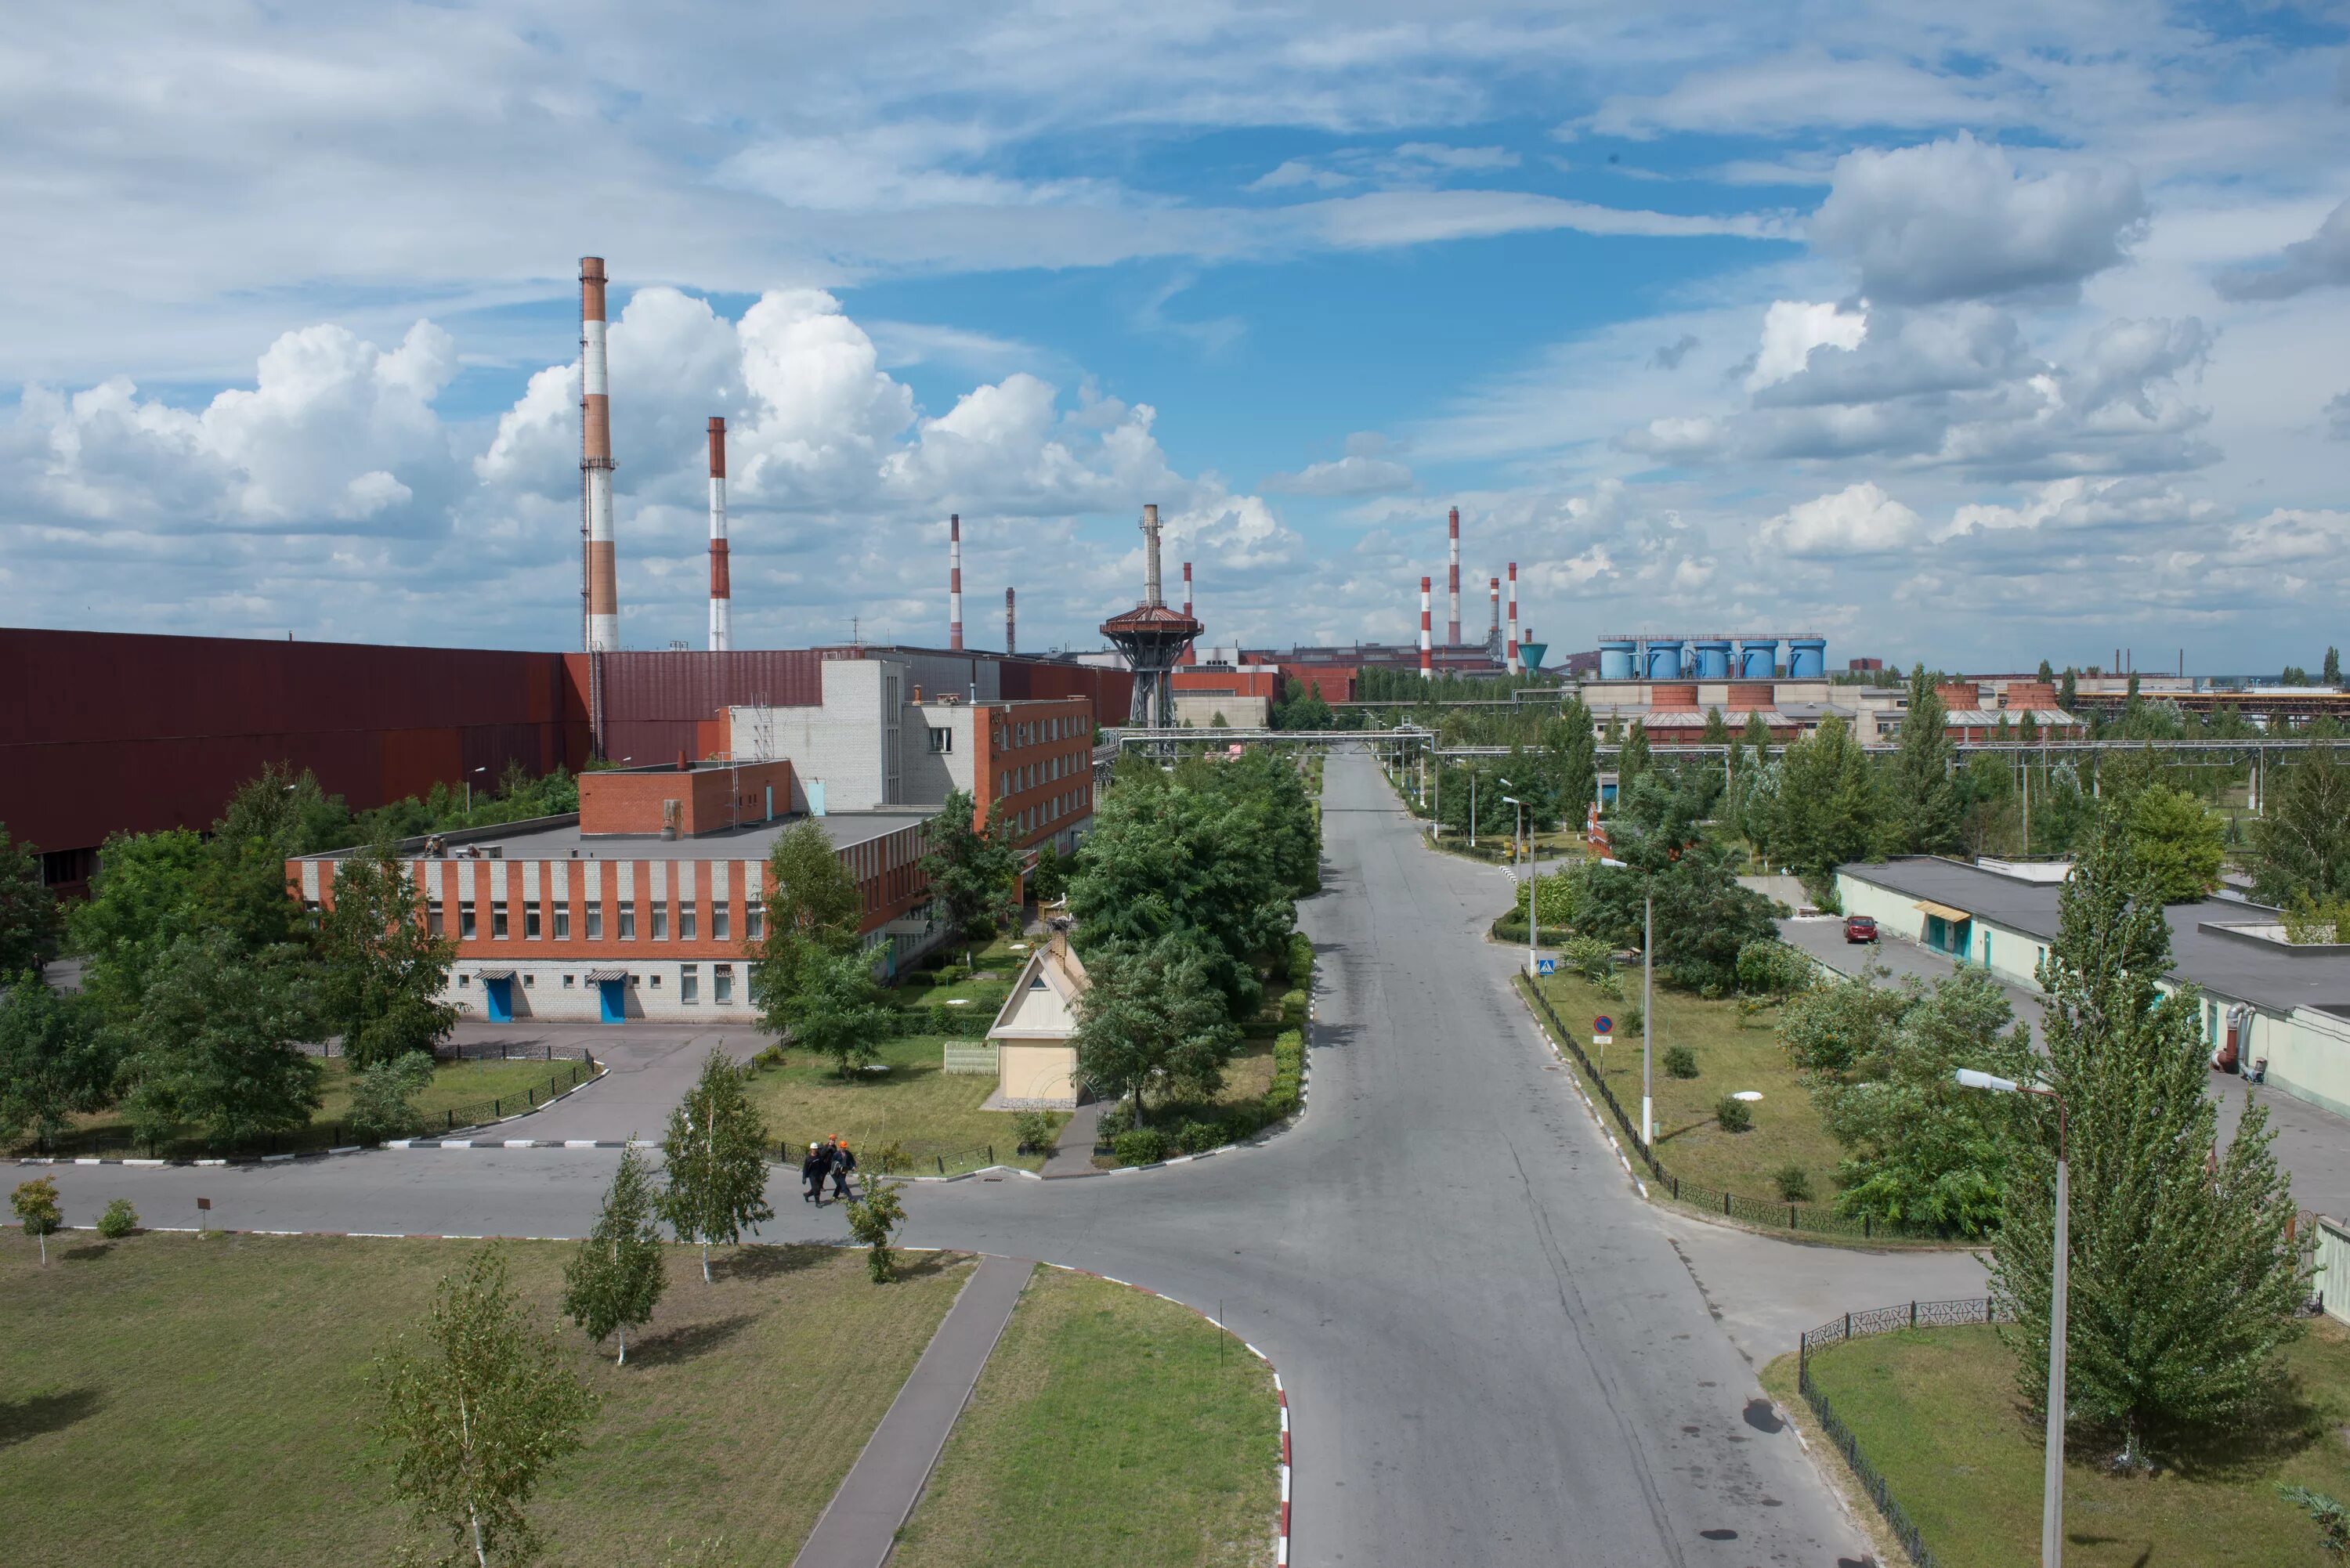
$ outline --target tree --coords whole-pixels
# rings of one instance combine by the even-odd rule
[[[811,818],[794,825],[776,836],[766,864],[764,936],[748,948],[754,961],[752,992],[765,1028],[779,1035],[790,1030],[790,1011],[805,982],[804,976],[826,960],[856,950],[863,900],[854,875],[841,860],[820,824]]]
[[[1954,749],[1948,736],[1946,710],[1921,662],[1909,676],[1908,705],[1899,733],[1899,750],[1891,761],[1887,794],[1890,818],[1888,838],[1906,853],[1946,855],[1960,848],[1961,805],[1951,776]]]
[[[1593,714],[1578,695],[1568,697],[1556,718],[1546,722],[1542,730],[1544,769],[1552,797],[1562,815],[1574,820],[1578,827],[1586,809],[1596,796],[1597,767]]]
[[[1028,888],[1040,907],[1058,901],[1066,894],[1073,857],[1062,856],[1053,842],[1048,841],[1038,848],[1035,860],[1028,877]]]
[[[57,930],[55,904],[44,880],[39,855],[33,846],[14,841],[0,824],[0,976],[38,967],[47,955]]]
[[[2071,1176],[2068,1417],[2117,1439],[2124,1462],[2137,1464],[2148,1442],[2244,1417],[2272,1387],[2278,1349],[2298,1330],[2293,1314],[2306,1289],[2290,1231],[2295,1213],[2288,1182],[2276,1168],[2263,1107],[2250,1102],[2227,1149],[2218,1147],[2215,1105],[2206,1096],[2199,995],[2191,985],[2160,991],[2170,967],[2169,930],[2158,892],[2117,815],[2109,809],[2081,852],[2059,898],[2059,929],[2037,976],[2046,996],[2043,1082],[2064,1100]],[[2053,1187],[2058,1126],[2053,1109],[2036,1105],[2016,1149],[1994,1259],[1992,1291],[2015,1314],[2020,1388],[2027,1401],[2041,1401],[2049,1339]]]
[[[802,967],[799,987],[782,1008],[781,1018],[795,1044],[819,1054],[831,1056],[843,1078],[876,1058],[876,1043],[889,1031],[894,1012],[872,979],[869,960],[861,952],[816,957]]]
[[[2250,858],[2256,898],[2281,908],[2301,894],[2324,903],[2350,894],[2350,771],[2329,747],[2310,748],[2296,764],[2271,774],[2264,814],[2251,825]]]
[[[78,997],[52,991],[36,971],[26,971],[0,995],[0,1146],[11,1142],[30,1127],[45,1146],[65,1130],[73,1113],[99,1111],[110,1098],[117,1059],[94,1025],[91,1011]]]
[[[1647,771],[1651,764],[1651,750],[1645,724],[1640,719],[1635,719],[1631,722],[1624,737],[1617,757],[1618,792]]]
[[[1211,1095],[1221,1085],[1223,1066],[1238,1050],[1240,1040],[1197,944],[1181,934],[1169,934],[1146,946],[1112,945],[1097,951],[1088,962],[1089,986],[1078,1000],[1079,1025],[1076,1038],[1078,1071],[1094,1092],[1112,1097],[1131,1096],[1138,1125],[1145,1119],[1147,1090]]]
[[[1726,722],[1718,707],[1709,707],[1705,717],[1701,737],[1705,744],[1722,745],[1729,743],[1730,736]]]
[[[655,1196],[647,1166],[634,1147],[625,1148],[594,1228],[567,1267],[560,1307],[597,1345],[617,1333],[619,1339],[618,1365],[625,1365],[627,1327],[648,1323],[668,1281],[654,1219]]]
[[[889,1283],[894,1277],[893,1238],[904,1220],[905,1215],[899,1183],[873,1175],[868,1177],[864,1195],[846,1205],[846,1216],[853,1239],[868,1249],[868,1274],[875,1283]]]
[[[955,937],[965,944],[967,964],[970,947],[993,937],[999,923],[1009,917],[1019,868],[1019,854],[999,803],[992,804],[982,825],[972,794],[961,790],[951,792],[931,827],[931,850],[921,864],[931,891]]]
[[[1656,780],[1638,781],[1610,844],[1623,866],[1596,866],[1582,874],[1576,934],[1597,937],[1614,947],[1640,947],[1645,940],[1644,898],[1653,898],[1655,961],[1670,982],[1711,994],[1721,994],[1736,988],[1740,950],[1777,934],[1770,900],[1736,882],[1728,850],[1702,836],[1684,794],[1659,792]]]
[[[469,1553],[478,1567],[530,1562],[542,1543],[523,1509],[548,1469],[577,1449],[598,1406],[596,1397],[570,1371],[553,1334],[535,1325],[509,1283],[504,1256],[487,1248],[472,1256],[462,1273],[442,1278],[424,1330],[425,1346],[420,1354],[400,1335],[377,1359],[372,1378],[378,1435],[393,1451],[393,1493],[412,1505],[421,1532],[447,1531],[453,1559]]]
[[[237,787],[213,826],[214,841],[234,845],[260,842],[277,861],[343,848],[359,841],[353,818],[341,797],[326,795],[309,769],[295,770],[290,763],[265,763],[262,774]]]
[[[156,961],[137,1015],[127,1027],[131,1047],[122,1071],[130,1086],[124,1104],[135,1130],[151,1143],[178,1124],[194,1123],[216,1147],[233,1147],[264,1136],[304,1126],[319,1104],[317,1062],[298,1047],[317,1035],[315,1011],[297,953],[281,948],[257,956],[243,952],[229,932],[179,937]]]
[[[54,1179],[43,1178],[21,1183],[12,1192],[12,1207],[26,1234],[35,1238],[38,1245],[41,1266],[46,1267],[46,1237],[61,1228],[62,1219]]]
[[[358,1143],[376,1143],[407,1136],[416,1131],[423,1121],[413,1101],[432,1081],[434,1063],[431,1057],[417,1052],[375,1061],[355,1069],[350,1077],[350,1104],[343,1117],[348,1137]]]
[[[2039,663],[2036,674],[2037,680],[2043,683],[2052,683],[2054,679],[2054,673],[2051,662],[2044,657]]]
[[[2058,695],[2058,706],[2067,713],[2074,712],[2077,703],[2077,679],[2075,670],[2070,667],[2064,671]]]
[[[743,1075],[718,1046],[712,1048],[696,1085],[671,1112],[662,1146],[669,1180],[658,1206],[681,1242],[700,1242],[704,1282],[710,1282],[709,1249],[714,1241],[738,1245],[743,1231],[774,1218],[766,1197],[765,1126],[743,1092]]]
[[[2165,903],[2198,900],[2217,885],[2223,854],[2220,820],[2192,796],[2158,784],[2137,793],[2128,803],[2126,823],[2135,857],[2151,879],[2156,896]]]
[[[1839,716],[1829,715],[1816,732],[1788,746],[1781,761],[1775,838],[1778,857],[1803,878],[1815,898],[1826,905],[1833,892],[1835,869],[1843,863],[1868,858],[1877,853],[1879,836],[1879,804],[1867,758]]]
[[[70,909],[67,919],[69,947],[84,958],[83,990],[109,1023],[120,1023],[137,1012],[151,969],[175,940],[203,929],[203,892],[213,862],[203,840],[192,831],[181,829],[145,835],[115,834],[106,840],[88,898]]]
[[[2341,660],[2338,648],[2330,644],[2325,649],[2323,661],[2322,680],[2326,685],[2339,687],[2342,682]]]
[[[1839,1213],[1925,1225],[1972,1238],[1996,1230],[2004,1199],[2009,1135],[2015,1107],[2009,1098],[1958,1089],[1953,1075],[1963,1065],[2028,1082],[2038,1070],[2026,1029],[2016,1025],[2002,989],[1981,970],[1963,969],[1924,990],[1914,980],[1890,992],[1856,979],[1829,989],[1861,988],[1874,993],[1852,1010],[1888,1018],[1891,1025],[1867,1033],[1840,1069],[1806,1075],[1826,1128],[1843,1147],[1835,1204]]]
[[[452,1029],[460,1010],[441,999],[456,950],[453,942],[427,931],[417,884],[389,842],[380,842],[334,865],[334,904],[321,923],[317,943],[322,1012],[327,1027],[341,1035],[343,1054],[357,1067],[436,1049]]]

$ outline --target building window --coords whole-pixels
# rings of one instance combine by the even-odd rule
[[[525,940],[538,940],[541,936],[542,915],[540,907],[535,904],[525,906]]]
[[[660,989],[662,976],[656,971],[650,978],[650,984],[653,989]]]
[[[492,934],[494,940],[505,940],[509,934],[509,910],[505,902],[494,902],[492,912],[493,929]]]
[[[586,940],[597,940],[602,939],[604,932],[604,908],[601,902],[590,902],[585,906]]]
[[[636,936],[635,908],[633,902],[624,900],[619,908],[618,939],[621,940],[634,940]]]
[[[691,940],[696,939],[697,909],[694,903],[689,901],[681,904],[678,912],[678,936],[681,940]]]
[[[669,905],[664,901],[656,900],[650,905],[650,935],[652,940],[664,940],[669,938]]]
[[[698,965],[686,965],[681,967],[679,997],[681,1004],[689,1005],[699,1004],[699,977]]]
[[[460,904],[460,940],[473,940],[476,934],[476,916],[474,904],[470,900],[463,900]]]
[[[714,940],[724,940],[729,938],[731,902],[722,900],[713,902],[712,909],[712,935]]]
[[[458,985],[462,988],[470,987],[470,973],[461,972],[458,976]]]
[[[536,974],[532,971],[525,971],[524,975],[524,982],[526,988],[535,988]]]
[[[428,902],[426,920],[428,934],[434,937],[444,936],[444,915],[442,903],[436,899]]]
[[[754,898],[747,901],[745,911],[746,940],[756,942],[764,939],[765,920],[765,911],[763,900]]]
[[[733,965],[726,963],[712,965],[712,990],[713,1002],[721,1004],[730,1003],[733,999]]]
[[[567,903],[559,903],[554,907],[552,913],[553,937],[558,940],[568,940],[570,933],[570,910]]]
[[[933,754],[950,754],[952,750],[952,732],[951,729],[932,727],[929,729],[929,750]]]
[[[574,988],[576,976],[567,971],[562,978],[563,986],[567,989]]]

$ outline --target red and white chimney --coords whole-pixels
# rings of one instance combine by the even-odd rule
[[[1522,674],[1517,593],[1517,564],[1512,561],[1507,566],[1508,587],[1508,606],[1507,638],[1505,647],[1505,662],[1507,672],[1512,675]]]
[[[959,650],[963,647],[962,589],[962,569],[959,514],[950,514],[950,612],[949,649]]]
[[[586,645],[589,651],[611,651],[619,649],[616,564],[613,524],[605,274],[602,258],[581,257],[579,277],[581,288],[582,460],[584,494]]]
[[[1423,680],[1431,680],[1433,675],[1431,648],[1431,578],[1424,576],[1420,581],[1419,658],[1419,672]]]
[[[1005,628],[1005,651],[1007,656],[1016,655],[1016,619],[1014,589],[1011,587],[1006,587],[1004,600]]]
[[[1489,652],[1499,645],[1501,631],[1501,607],[1500,577],[1489,578],[1490,621],[1487,646]]]
[[[1447,647],[1458,647],[1461,641],[1460,521],[1459,508],[1455,506],[1449,510],[1449,587]]]
[[[710,593],[708,646],[712,652],[731,649],[731,594],[725,504],[726,452],[725,420],[712,415],[708,421],[708,447],[710,527]]]
[[[1193,618],[1193,569],[1191,561],[1186,560],[1183,564],[1183,615],[1188,619]],[[1177,663],[1188,666],[1196,662],[1196,654],[1193,642],[1187,641],[1178,658]]]

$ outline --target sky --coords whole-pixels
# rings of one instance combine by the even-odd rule
[[[1830,654],[1990,671],[2070,664],[2270,673],[2350,639],[2350,5],[1981,0],[1965,6],[1293,5],[546,4],[80,5],[29,0],[0,44],[0,234],[14,308],[0,341],[0,624],[550,649],[578,646],[577,257],[607,258],[622,639],[630,648],[702,647],[707,618],[703,424],[726,417],[736,645],[946,640],[946,514],[963,517],[966,639],[1000,647],[1003,587],[1018,588],[1023,648],[1084,648],[1141,592],[1140,505],[1168,518],[1167,577],[1192,560],[1209,641],[1270,646],[1414,638],[1422,574],[1444,628],[1445,509],[1461,509],[1464,628],[1482,635],[1488,577],[1518,562],[1522,619],[1559,653],[1617,632],[1820,632]]]

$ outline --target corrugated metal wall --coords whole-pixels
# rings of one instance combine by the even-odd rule
[[[694,756],[702,741],[695,728],[725,707],[737,705],[813,706],[821,702],[821,655],[816,650],[736,649],[720,652],[687,650],[608,653],[600,656],[606,756],[615,761],[632,756],[639,763],[674,761],[680,753]],[[589,687],[588,654],[563,654],[574,699],[584,720]]]

